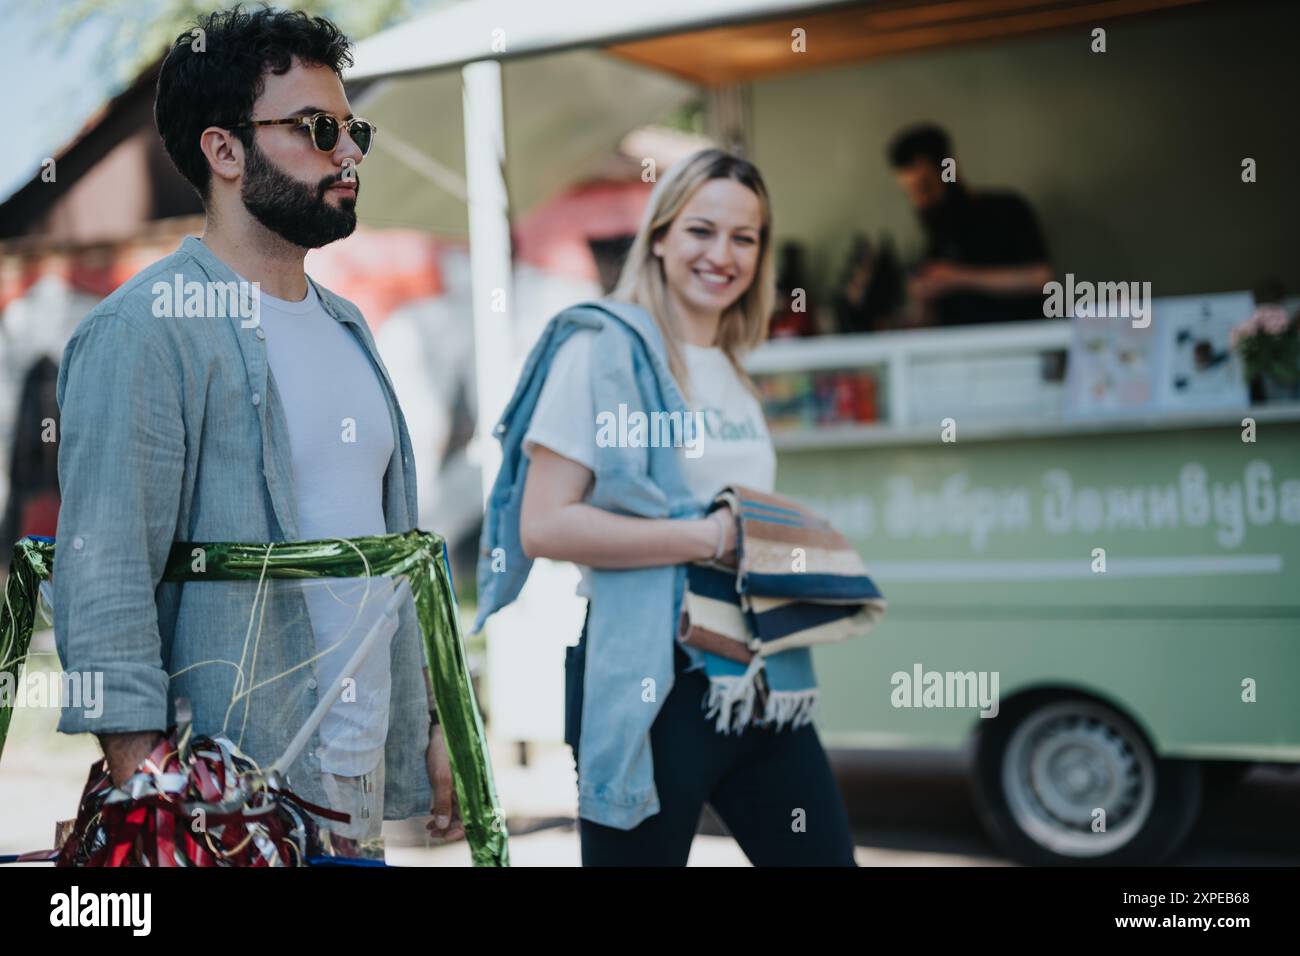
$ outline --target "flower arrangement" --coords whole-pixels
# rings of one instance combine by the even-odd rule
[[[1251,317],[1230,331],[1230,344],[1240,353],[1249,377],[1267,379],[1289,386],[1300,380],[1300,323],[1288,315],[1284,308],[1277,304],[1265,304],[1257,307]]]

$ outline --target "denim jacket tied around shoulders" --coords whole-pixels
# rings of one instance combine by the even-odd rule
[[[674,681],[674,637],[684,591],[685,564],[614,570],[593,568],[578,768],[580,817],[608,826],[628,830],[660,810],[652,763],[650,728]],[[619,405],[627,405],[626,414],[679,413],[679,421],[689,422],[689,408],[668,367],[662,336],[652,317],[639,307],[609,300],[577,305],[553,317],[525,361],[516,389],[494,430],[503,447],[502,464],[490,494],[483,527],[477,573],[479,604],[473,631],[479,632],[488,616],[516,599],[533,565],[520,544],[520,511],[529,462],[521,444],[556,350],[572,334],[586,328],[597,334],[591,385],[595,410],[621,417]],[[591,505],[616,513],[653,519],[698,518],[706,511],[689,492],[675,447],[629,447],[597,444]],[[685,647],[693,668],[703,662],[699,652]]]

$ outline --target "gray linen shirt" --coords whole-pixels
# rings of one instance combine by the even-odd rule
[[[202,316],[159,317],[165,286],[198,282],[204,291],[238,279],[200,240],[190,235],[175,253],[136,275],[96,307],[77,327],[63,354],[56,387],[61,416],[58,469],[62,497],[53,580],[55,640],[65,671],[103,673],[102,713],[90,717],[81,707],[63,706],[58,729],[67,734],[161,730],[175,722],[175,699],[189,698],[196,734],[226,733],[247,755],[265,767],[279,756],[317,703],[314,637],[300,582],[271,580],[258,601],[254,582],[161,582],[165,562],[173,541],[299,541],[290,444],[284,413],[268,366],[264,331],[238,309],[216,309]],[[427,814],[433,797],[424,759],[430,733],[423,649],[414,607],[408,601],[391,644],[392,692],[385,752],[385,819]],[[384,513],[388,533],[409,531],[417,521],[416,480],[410,437],[391,382],[357,306],[313,283],[327,312],[357,336],[381,381],[398,440],[384,478]],[[306,800],[324,804],[316,734],[289,770],[289,787]]]

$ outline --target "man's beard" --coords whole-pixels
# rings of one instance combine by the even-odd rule
[[[308,249],[321,247],[351,234],[356,228],[355,198],[344,198],[336,209],[326,200],[326,189],[342,179],[342,174],[327,177],[313,187],[293,178],[271,163],[254,142],[246,153],[245,173],[241,188],[241,197],[247,210],[264,226],[290,243]]]

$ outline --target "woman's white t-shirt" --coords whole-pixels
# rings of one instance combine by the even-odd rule
[[[760,404],[743,383],[720,347],[702,347],[683,342],[691,393],[690,408],[701,428],[700,444],[694,451],[682,445],[676,449],[688,487],[698,502],[706,505],[726,484],[740,484],[762,491],[774,490],[776,457]],[[597,416],[604,410],[617,418],[618,409],[596,410],[591,389],[591,355],[595,332],[580,329],[563,342],[554,356],[523,441],[524,452],[531,457],[533,444],[541,445],[594,471],[598,431]],[[590,568],[578,564],[581,577],[576,593],[590,598]]]

